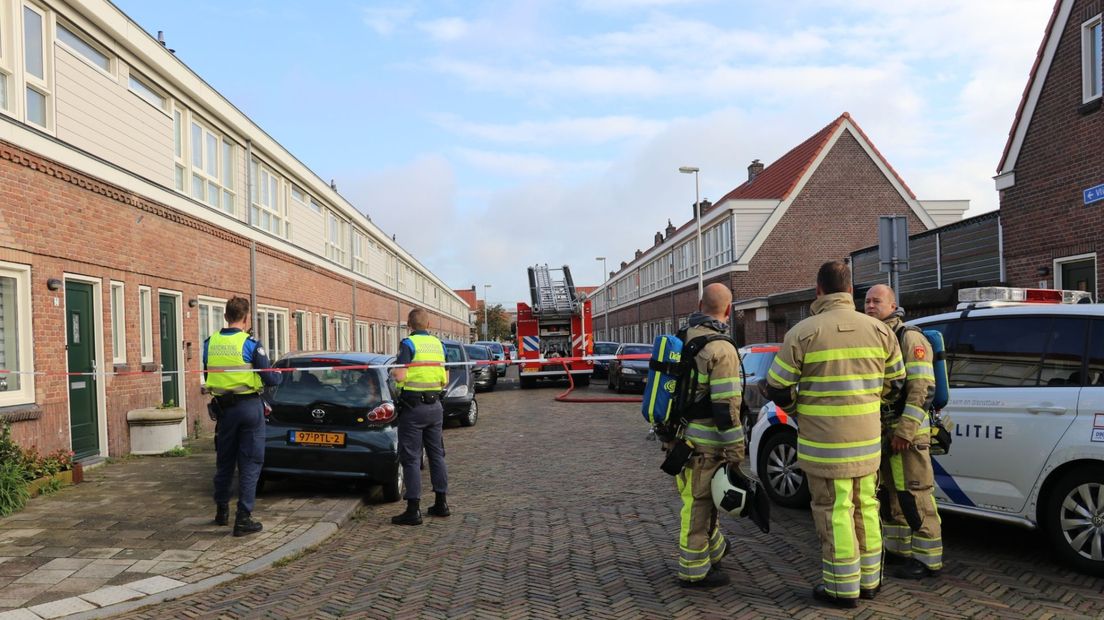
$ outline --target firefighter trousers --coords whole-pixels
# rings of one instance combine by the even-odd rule
[[[806,473],[812,498],[811,508],[822,549],[822,577],[826,591],[833,596],[846,599],[858,598],[861,589],[872,589],[878,587],[881,579],[882,541],[876,493],[877,472],[858,478],[831,479],[816,476]]]
[[[934,480],[932,463],[927,445],[918,444],[899,454],[893,454],[884,460],[882,472],[883,484],[888,490],[888,514],[883,514],[884,543],[886,552],[918,560],[931,570],[942,569],[943,554],[940,520],[933,494]],[[905,494],[906,503],[913,504],[916,512],[911,518],[921,526],[914,530],[904,512],[913,510],[913,506],[903,507],[899,494]]]
[[[719,528],[716,508],[712,496],[711,484],[713,475],[726,462],[733,466],[738,466],[743,454],[742,430],[738,444],[730,446],[696,447],[695,453],[676,477],[676,482],[681,500],[679,546],[679,579],[686,581],[698,581],[704,579],[727,552],[728,543]],[[725,432],[712,430],[720,436]]]

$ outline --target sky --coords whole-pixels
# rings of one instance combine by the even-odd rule
[[[999,207],[992,180],[1053,4],[1048,0],[798,0],[783,3],[737,0],[416,0],[390,2],[258,0],[113,0],[120,9],[151,34],[161,30],[180,59],[324,180],[334,179],[341,194],[452,288],[476,286],[479,296],[507,306],[528,298],[526,266],[570,264],[576,284],[595,285],[603,280],[601,255],[610,271],[651,245],[655,231],[691,220],[695,181],[677,168],[699,166],[702,199],[716,200],[745,180],[752,159],[769,164],[847,110],[920,199],[969,199],[971,217]]]

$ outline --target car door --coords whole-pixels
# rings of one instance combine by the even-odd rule
[[[937,486],[936,495],[941,501],[1014,513],[1022,510],[1048,456],[1076,416],[1080,386],[1068,383],[1069,374],[1080,370],[1087,334],[1087,322],[1077,318],[1016,315],[969,318],[959,321],[949,346],[950,399],[944,413],[954,424],[951,453],[933,458]]]

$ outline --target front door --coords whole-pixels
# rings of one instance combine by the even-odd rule
[[[95,330],[93,321],[94,287],[89,283],[66,281],[66,323],[68,371],[72,373],[94,373],[97,363],[95,356]],[[72,448],[77,458],[100,454],[99,443],[97,402],[97,380],[94,374],[80,374],[67,376],[70,411],[71,439]]]
[[[162,376],[162,402],[176,406],[180,405],[179,390],[180,378],[178,372],[178,342],[176,326],[176,298],[170,295],[160,294],[159,299],[160,341]]]

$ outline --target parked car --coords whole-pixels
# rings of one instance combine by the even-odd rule
[[[475,397],[474,382],[474,377],[471,366],[466,365],[470,360],[464,345],[454,340],[442,340],[447,364],[456,364],[447,366],[449,381],[445,394],[442,400],[445,419],[458,419],[462,426],[474,426],[478,419],[478,404]]]
[[[640,359],[615,359],[610,361],[609,365],[607,385],[609,389],[622,392],[629,388],[643,390],[648,371],[649,359],[645,357]],[[625,355],[641,355],[650,356],[652,351],[652,345],[640,343],[626,343],[620,345],[615,353],[619,357]]]
[[[517,360],[518,356],[517,349],[516,345],[509,343],[504,343],[503,346],[507,354],[507,359],[513,361]]]
[[[620,344],[616,342],[604,341],[599,341],[594,343],[593,355],[598,356],[606,356],[615,354]],[[593,376],[596,378],[608,377],[609,367],[610,360],[594,360]]]
[[[768,402],[759,392],[755,385],[765,377],[780,347],[778,343],[748,345],[739,349],[742,367],[744,374],[743,399],[748,409],[748,418],[741,421],[746,432],[753,428],[757,420],[759,411]]]
[[[498,361],[504,361],[506,358],[505,350],[502,344],[494,341],[478,341],[473,344],[485,346],[491,350],[492,354],[493,360]],[[503,376],[506,374],[507,366],[506,364],[496,364],[495,366],[498,376]]]
[[[932,457],[936,485],[934,494],[942,511],[1019,524],[1029,529],[1040,529],[1060,558],[1083,572],[1104,575],[1104,526],[1100,526],[1104,508],[1104,326],[1104,305],[1068,302],[1086,298],[1082,292],[994,287],[961,290],[959,310],[909,322],[922,328],[941,332],[945,341],[951,397],[942,415],[952,421],[953,442],[949,453]],[[762,410],[751,439],[750,464],[774,502],[789,506],[808,506],[808,485],[796,459],[796,419],[769,403]],[[1010,303],[1006,300],[1034,298],[1055,303]]]
[[[386,502],[398,501],[403,494],[404,482],[398,458],[395,398],[396,391],[385,370],[378,368],[343,370],[344,366],[384,365],[393,361],[393,357],[362,353],[305,352],[287,355],[275,363],[273,367],[295,369],[283,374],[281,385],[266,388],[262,395],[265,402],[265,458],[262,468],[262,479],[289,476],[349,480],[363,485],[381,484]]]
[[[486,390],[487,391],[493,391],[497,384],[497,380],[498,376],[495,367],[488,364],[476,365],[471,366],[474,379],[474,386],[476,391]],[[464,346],[470,361],[475,362],[491,360],[492,352],[486,347],[481,345],[469,344]]]

